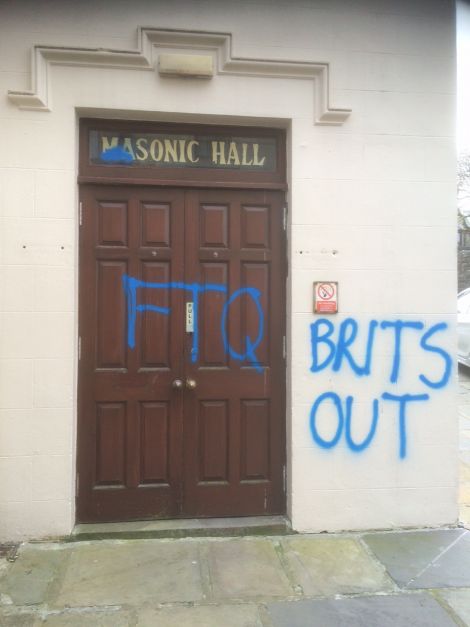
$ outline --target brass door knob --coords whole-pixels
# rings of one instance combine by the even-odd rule
[[[172,387],[176,389],[182,389],[184,384],[183,385],[183,381],[180,379],[175,379],[172,383]]]
[[[197,386],[197,384],[195,380],[191,378],[187,378],[186,381],[186,386],[187,388],[192,390],[196,388]]]

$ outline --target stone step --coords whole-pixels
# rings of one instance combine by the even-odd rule
[[[69,539],[74,541],[106,539],[176,538],[193,537],[218,537],[264,535],[285,535],[293,533],[289,520],[283,516],[258,516],[256,517],[218,518],[196,519],[182,519],[101,523],[87,523],[77,524],[74,528]]]

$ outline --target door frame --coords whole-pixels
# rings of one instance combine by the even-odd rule
[[[287,281],[288,277],[287,232],[286,134],[283,129],[274,129],[234,126],[211,126],[179,124],[164,124],[148,122],[125,122],[99,119],[95,120],[84,119],[80,121],[79,146],[80,162],[78,179],[79,185],[79,197],[81,201],[81,188],[88,185],[96,186],[143,185],[150,187],[169,187],[183,190],[188,188],[227,189],[244,191],[255,190],[279,191],[284,193],[283,235],[280,253],[284,260],[284,271],[283,275],[285,304],[282,313],[284,344],[284,356],[282,440],[280,444],[282,451],[282,469],[284,486],[283,499],[283,511],[287,511],[288,500],[286,475],[287,455],[287,354],[286,348],[287,320]],[[237,134],[250,133],[262,136],[274,133],[278,139],[277,150],[277,169],[271,176],[258,176],[259,172],[253,173],[245,172],[241,178],[239,173],[225,172],[216,172],[200,171],[196,179],[192,173],[180,178],[173,178],[182,173],[173,169],[166,175],[159,172],[146,172],[143,176],[133,178],[119,166],[110,168],[105,172],[88,164],[88,131],[95,125],[100,127],[127,130],[142,128],[155,131],[207,131],[213,134],[223,135],[228,132]],[[78,346],[77,415],[76,474],[76,499],[75,518],[78,513],[79,476],[80,460],[83,453],[80,446],[80,399],[81,371],[80,362],[83,303],[81,298],[80,269],[82,211],[80,202],[78,261]]]

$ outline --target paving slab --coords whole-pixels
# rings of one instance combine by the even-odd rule
[[[7,567],[6,575],[0,579],[0,599],[5,603],[11,603],[15,605],[31,605],[40,604],[45,602],[52,583],[66,566],[69,552],[55,548],[35,548],[30,545],[20,548],[16,561]]]
[[[113,610],[98,611],[88,608],[78,611],[68,610],[47,614],[46,612],[38,613],[13,612],[0,614],[0,625],[3,627],[127,627],[135,625],[135,619],[131,612],[117,608]]]
[[[135,624],[135,620],[131,612],[117,608],[114,610],[98,611],[86,609],[79,612],[73,612],[69,611],[56,614],[51,614],[45,617],[42,622],[35,623],[34,627],[128,627]]]
[[[389,591],[395,589],[394,584],[381,565],[372,557],[368,553],[358,540],[351,538],[333,537],[305,536],[280,540],[292,579],[301,586],[304,594],[308,596],[328,596],[336,594],[341,594],[380,591]]]
[[[268,611],[274,627],[453,627],[457,624],[435,599],[426,593],[419,594],[404,594],[388,596],[357,597],[346,599],[333,599],[292,602],[281,602],[268,604]]]
[[[470,625],[470,589],[445,589],[443,590],[438,590],[437,593],[444,601],[466,625]]]
[[[422,574],[425,569],[456,542],[460,539],[462,535],[468,533],[463,529],[442,530],[407,532],[377,533],[364,535],[363,539],[378,558],[384,565],[388,572],[399,586],[406,586]],[[440,587],[436,585],[424,586],[425,587]]]
[[[79,611],[68,610],[47,614],[45,612],[39,613],[12,612],[0,614],[0,625],[3,627],[110,627],[128,627],[136,624],[131,612],[118,608],[114,609],[98,610],[98,611],[87,608]]]
[[[40,619],[36,615],[28,613],[9,612],[0,610],[0,625],[3,627],[36,627],[41,624]]]
[[[138,612],[136,627],[252,627],[263,627],[256,605],[207,605],[205,606],[181,607],[169,607],[156,609],[148,608],[143,609]]]
[[[267,598],[293,595],[293,590],[286,575],[283,570],[273,544],[267,539],[244,538],[239,539],[206,543],[207,558],[212,589],[213,599],[243,599],[257,597]]]
[[[204,598],[197,542],[145,540],[133,540],[129,541],[112,541],[74,546],[61,588],[55,600],[55,607],[67,606],[71,607],[130,604],[138,605],[145,602],[158,602],[196,601]]]
[[[446,550],[423,571],[410,582],[407,587],[416,589],[423,588],[469,587],[470,587],[470,532],[465,532],[459,537],[457,541]]]

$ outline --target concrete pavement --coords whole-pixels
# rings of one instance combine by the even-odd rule
[[[0,626],[14,626],[185,627],[406,627],[440,627],[470,625],[470,533],[464,529],[328,535],[298,535],[265,537],[107,540],[61,543],[27,543],[20,547],[15,561],[1,560],[0,591]]]

